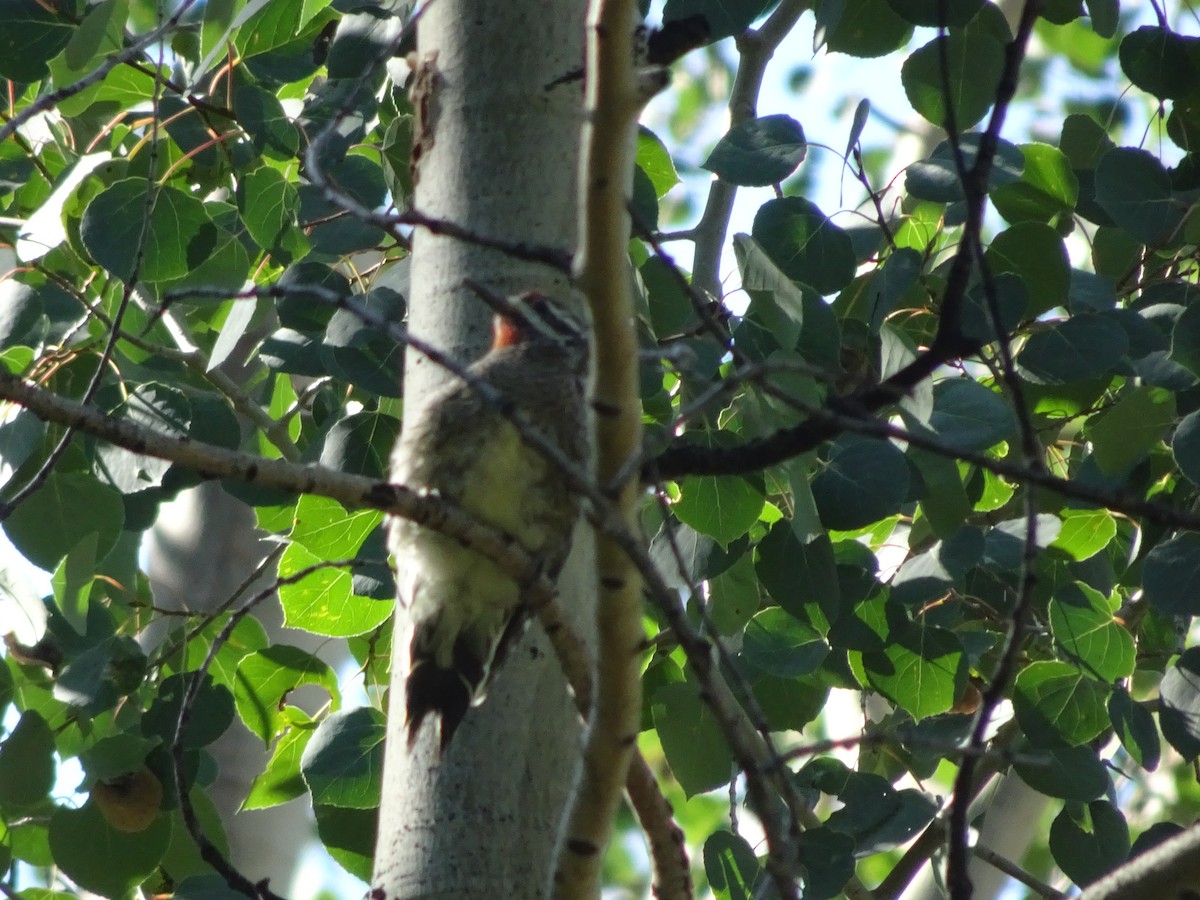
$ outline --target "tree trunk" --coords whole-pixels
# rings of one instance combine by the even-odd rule
[[[478,238],[574,251],[576,227],[576,175],[581,121],[584,4],[576,0],[548,4],[535,0],[439,0],[426,6],[419,26],[413,103],[419,114],[414,136],[416,173],[415,209],[424,215],[453,223]],[[435,740],[422,740],[410,753],[403,730],[404,612],[399,610],[374,886],[385,897],[541,897],[553,866],[560,824],[578,768],[580,727],[560,669],[539,627],[533,626],[494,676],[486,702],[469,713],[442,760],[436,758]],[[567,290],[566,274],[542,263],[519,259],[500,250],[418,229],[414,237],[409,315],[410,332],[468,362],[481,354],[488,336],[489,311],[462,283],[469,277],[503,294],[532,288],[561,293]],[[562,598],[576,624],[591,620],[595,590],[586,573],[590,541],[578,541],[560,585]],[[412,350],[406,355],[405,422],[423,414],[426,397],[449,376]]]

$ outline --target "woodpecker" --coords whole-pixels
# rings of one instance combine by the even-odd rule
[[[490,351],[468,368],[470,380],[486,385],[494,396],[486,398],[467,381],[452,383],[431,400],[426,416],[405,427],[393,460],[393,476],[410,487],[442,497],[514,538],[550,577],[556,578],[566,558],[580,503],[558,467],[522,438],[512,419],[545,437],[575,466],[582,466],[587,452],[584,389],[589,355],[585,329],[557,300],[531,291],[498,306]],[[470,706],[483,701],[488,678],[528,620],[517,584],[494,564],[447,537],[408,521],[393,521],[390,544],[397,565],[399,594],[409,625],[406,719],[410,749],[428,715],[440,717],[440,748],[443,753]]]

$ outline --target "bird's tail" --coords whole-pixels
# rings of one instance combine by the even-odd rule
[[[433,647],[427,646],[423,632],[419,630],[412,638],[409,673],[406,684],[406,717],[408,732],[408,743],[411,750],[424,718],[431,713],[440,718],[440,749],[443,753],[473,701],[486,673],[485,665],[470,648],[467,641],[461,636],[455,642],[452,665],[448,668],[439,665]]]
[[[502,663],[510,647],[522,634],[529,618],[527,609],[519,608],[508,620],[497,638],[489,632],[477,633],[469,629],[455,639],[451,667],[439,666],[436,650],[438,629],[436,622],[416,627],[410,645],[410,667],[406,685],[406,716],[409,748],[414,745],[422,723],[426,716],[432,713],[440,718],[440,749],[443,753],[470,707],[483,699],[490,673]]]

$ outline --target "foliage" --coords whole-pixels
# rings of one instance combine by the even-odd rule
[[[1200,44],[1167,24],[1137,24],[1108,0],[1046,3],[1034,30],[1043,52],[1020,69],[1020,91],[1036,94],[1043,63],[1067,67],[1099,91],[1035,141],[985,135],[1005,85],[1012,26],[984,0],[820,0],[814,13],[828,52],[866,58],[894,53],[912,110],[952,134],[887,183],[884,158],[861,143],[869,105],[856,113],[845,164],[867,191],[863,217],[833,217],[787,181],[812,154],[800,122],[779,112],[737,120],[703,163],[725,187],[783,184],[731,241],[746,307],[737,314],[684,287],[648,232],[633,241],[644,347],[662,350],[641,372],[652,476],[663,480],[644,517],[657,557],[678,559],[690,620],[728,651],[722,667],[753,723],[771,736],[813,818],[803,848],[805,900],[883,881],[875,896],[895,896],[898,858],[934,849],[916,841],[953,798],[963,808],[985,777],[1008,768],[1052,801],[1048,853],[1068,881],[1083,885],[1119,866],[1167,817],[1131,819],[1112,798],[1145,789],[1161,764],[1183,782],[1200,751],[1200,653],[1187,638],[1200,606],[1200,518],[1192,514],[1200,481],[1200,315],[1195,266]],[[0,141],[0,362],[6,372],[122,421],[180,438],[380,479],[399,427],[400,339],[378,323],[402,318],[406,231],[349,213],[308,177],[312,163],[363,210],[404,209],[410,196],[411,108],[378,57],[390,39],[387,4],[213,2],[169,21],[141,0],[13,2],[0,6],[4,123],[41,101],[46,111]],[[131,638],[160,615],[139,565],[138,546],[162,504],[210,473],[122,449],[9,406],[0,425],[5,533],[23,557],[52,574],[44,635],[24,646],[12,638],[0,672],[6,732],[0,747],[0,861],[56,872],[65,885],[120,897],[136,886],[186,895],[212,888],[212,869],[186,835],[196,824],[220,848],[222,828],[203,796],[215,773],[207,747],[229,727],[247,727],[274,751],[245,804],[259,809],[309,794],[323,843],[348,872],[369,877],[384,722],[378,709],[342,710],[342,688],[326,664],[295,647],[269,643],[255,619],[230,612],[169,618],[167,640],[147,652]],[[717,897],[755,896],[768,862],[735,825],[748,802],[740,780],[724,798],[738,764],[696,665],[673,639],[663,609],[648,607],[643,748],[676,798],[698,870]],[[289,626],[348,641],[377,706],[388,675],[392,578],[384,560],[381,512],[225,480],[281,541],[278,598]],[[677,170],[660,138],[643,130],[635,206],[642,226],[670,226]],[[709,14],[715,41],[789,4],[669,0],[666,19]],[[87,799],[77,807],[55,784],[56,760],[79,759]],[[166,33],[69,95],[49,93],[75,83],[158,26]],[[880,713],[848,730],[830,719],[844,691]],[[1121,121],[1161,110],[1155,141],[1128,140]],[[991,212],[980,231],[969,169],[980,159]],[[640,884],[648,876],[614,850],[611,880]],[[306,683],[328,698],[315,715],[288,701]],[[709,231],[697,226],[696,285],[716,283],[701,267]],[[699,80],[681,92],[672,129],[687,121]],[[983,735],[972,716],[985,712],[1011,721]],[[729,65],[712,47],[684,70]],[[1044,845],[1027,863],[1052,880]],[[834,758],[833,732],[859,753]],[[249,363],[240,383],[224,373]]]

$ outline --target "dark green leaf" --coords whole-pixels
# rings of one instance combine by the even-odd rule
[[[0,31],[0,76],[16,82],[35,82],[47,74],[46,63],[64,49],[75,33],[75,26],[67,16],[59,14],[54,6],[32,0],[5,0],[2,9],[4,27]]]
[[[1134,85],[1161,99],[1180,98],[1193,91],[1200,74],[1195,67],[1200,38],[1180,35],[1160,26],[1144,25],[1123,37],[1119,50],[1119,57],[1122,70]]]
[[[752,232],[754,238],[776,265],[790,278],[810,287],[822,295],[834,293],[850,281],[854,274],[855,264],[852,246],[847,235],[830,221],[816,206],[799,196],[767,201],[755,216]]]
[[[1195,484],[1200,484],[1200,411],[1193,411],[1183,418],[1179,423],[1172,438],[1171,447],[1175,461],[1183,475]]]
[[[934,387],[934,408],[929,424],[941,444],[952,449],[970,452],[982,452],[1001,442],[1012,438],[1016,431],[1016,421],[1010,405],[1002,395],[969,378],[953,378],[940,381]]]
[[[8,818],[14,818],[20,811],[38,804],[46,798],[54,784],[56,770],[54,736],[45,720],[36,711],[26,711],[0,746],[0,807]]]
[[[772,115],[742,122],[732,128],[717,144],[702,167],[728,183],[746,186],[763,186],[780,183],[791,174],[805,158],[807,146],[802,126],[788,115]]]
[[[1193,647],[1184,651],[1172,667],[1168,669],[1160,685],[1161,708],[1158,714],[1163,735],[1175,750],[1187,760],[1195,760],[1200,754],[1200,648]]]
[[[1136,148],[1119,147],[1104,154],[1097,167],[1095,178],[1096,201],[1112,218],[1114,222],[1142,243],[1152,246],[1163,244],[1169,240],[1182,222],[1187,206],[1173,197],[1170,177],[1160,161],[1147,151]]]
[[[377,839],[378,810],[324,806],[316,806],[314,810],[319,838],[334,860],[352,875],[365,882],[370,880]]]
[[[101,560],[115,544],[120,535],[124,520],[124,508],[119,494],[90,476],[79,473],[62,473],[52,472],[43,487],[23,502],[3,524],[7,536],[28,560],[50,572],[70,550],[92,534],[97,536],[96,558]]]
[[[741,34],[769,5],[769,0],[667,0],[663,13],[663,19],[665,23],[695,15],[702,16],[708,23],[710,41],[714,42],[731,35]]]
[[[1092,748],[1087,746],[1078,746],[1030,751],[1014,763],[1014,769],[1024,782],[1035,790],[1047,796],[1085,803],[1103,796],[1110,786],[1108,770]]]
[[[308,742],[301,760],[301,770],[313,797],[314,804],[359,809],[374,809],[380,801],[385,719],[382,713],[368,706],[349,711],[332,713],[324,720]]]
[[[940,127],[947,126],[947,97],[956,129],[964,130],[976,124],[992,105],[1003,66],[1003,45],[986,33],[969,31],[936,38],[912,53],[903,64],[901,78],[907,96],[914,109],[931,123]],[[948,84],[943,77],[942,53],[944,47]]]
[[[1200,533],[1186,532],[1153,547],[1146,558],[1143,578],[1146,598],[1155,609],[1166,615],[1200,616]]]
[[[320,463],[337,470],[374,478],[382,478],[387,469],[389,456],[399,432],[399,420],[386,414],[367,412],[350,414],[337,422],[327,436],[321,452]]]
[[[1092,442],[1094,457],[1102,472],[1110,475],[1123,476],[1160,444],[1164,436],[1175,420],[1175,395],[1162,388],[1144,385],[1123,393],[1118,401],[1103,414],[1091,420],[1087,430]]]
[[[92,200],[85,209],[80,227],[80,235],[89,254],[117,277],[127,281],[136,274],[139,281],[159,282],[182,277],[209,258],[216,246],[218,231],[200,200],[173,187],[151,187],[144,178],[127,178],[112,185]]]
[[[689,682],[667,684],[657,689],[652,702],[653,719],[668,763],[677,781],[689,797],[724,785],[731,779],[733,761],[720,728],[708,705],[701,699],[695,685]]]
[[[1128,826],[1122,813],[1106,800],[1095,800],[1084,806],[1067,804],[1050,826],[1049,845],[1055,861],[1065,874],[1078,885],[1083,886],[1095,881],[1119,866],[1128,856],[1130,845]]]
[[[1096,314],[1081,314],[1059,322],[1044,330],[1036,332],[1029,338],[1017,359],[1021,376],[1037,384],[1062,384],[1094,378],[1112,371],[1120,362],[1128,349],[1128,335],[1118,323],[1109,317]]]
[[[169,821],[163,817],[146,829],[132,833],[119,831],[110,826],[93,800],[79,809],[59,808],[53,813],[49,825],[50,846],[56,866],[78,886],[107,897],[123,897],[154,871],[166,852],[171,835]]]
[[[1035,222],[1026,222],[1014,225],[996,236],[986,252],[986,258],[993,274],[1013,273],[1023,279],[1030,304],[1029,315],[1038,316],[1056,307],[1067,305],[1070,280],[1070,263],[1063,240],[1049,225]]]
[[[828,655],[829,647],[816,631],[779,607],[773,607],[757,613],[747,626],[740,658],[762,673],[780,678],[794,678],[814,672]]]
[[[1161,742],[1153,716],[1144,706],[1135,701],[1126,690],[1119,687],[1114,690],[1109,699],[1108,708],[1114,730],[1122,746],[1134,761],[1148,771],[1155,771],[1161,758]]]
[[[864,527],[897,512],[908,494],[909,482],[908,466],[901,451],[890,442],[848,434],[833,441],[826,463],[812,483],[812,492],[823,523],[830,529],[851,530]]]

